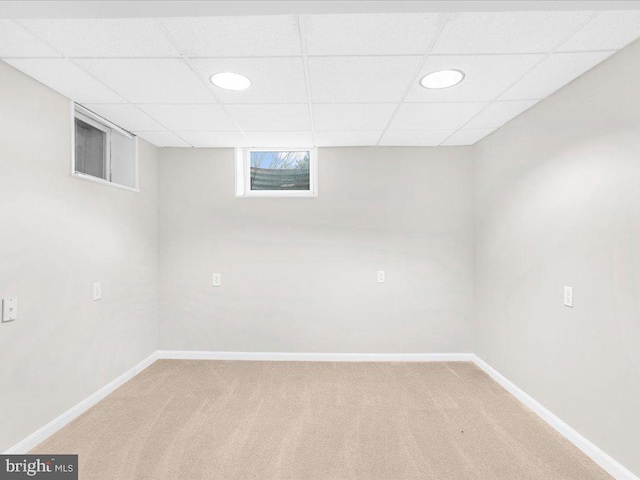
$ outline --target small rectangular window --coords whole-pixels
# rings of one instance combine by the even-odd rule
[[[236,196],[269,197],[312,197],[317,196],[317,152],[315,148],[257,149],[238,149],[236,153]]]
[[[75,105],[73,126],[74,150],[72,165],[72,174],[77,177],[98,182],[105,183],[137,190],[137,138],[131,134],[105,119],[79,105]]]

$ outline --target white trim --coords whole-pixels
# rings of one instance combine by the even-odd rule
[[[30,450],[83,413],[153,363],[158,359],[223,360],[258,361],[371,362],[473,362],[519,401],[529,408],[617,480],[640,480],[630,471],[587,439],[473,353],[309,353],[287,352],[229,352],[158,350],[138,364],[46,425],[6,451],[5,454],[15,454],[24,453]]]
[[[138,189],[105,180],[101,178],[79,172],[72,172],[71,176],[79,179],[107,186],[129,191],[131,192],[140,193],[140,190]]]
[[[140,161],[139,142],[138,136],[134,134],[133,139],[134,146],[133,144],[135,158],[134,163],[135,168],[134,171],[134,187],[132,187],[132,191],[139,192],[140,185],[139,184],[139,165]]]
[[[318,149],[315,147],[238,147],[235,153],[235,161],[236,165],[235,172],[236,197],[243,198],[313,198],[318,196]],[[310,190],[303,190],[251,190],[250,185],[250,153],[255,151],[275,152],[300,151],[308,151],[310,156],[309,164]]]
[[[385,1],[356,1],[352,0],[334,1],[275,1],[271,2],[257,1],[238,1],[222,0],[218,1],[134,0],[124,1],[103,0],[89,1],[67,0],[33,0],[31,1],[5,1],[0,10],[0,18],[130,18],[222,16],[265,15],[383,13],[410,13],[547,10],[554,11],[593,10],[635,10],[639,8],[637,2],[626,0],[521,0],[515,1],[493,0],[437,0],[409,1],[405,0]]]
[[[90,123],[103,131],[108,132],[106,129],[114,130],[126,137],[130,139],[134,139],[135,135],[112,122],[95,112],[85,107],[80,104],[74,102],[75,110],[82,115],[90,119]]]
[[[70,107],[70,131],[71,139],[70,143],[71,157],[70,174],[73,176],[75,172],[75,102],[72,100],[69,101]]]
[[[116,378],[112,381],[44,426],[4,452],[6,454],[21,454],[29,451],[53,434],[68,424],[111,393],[156,361],[158,357],[158,352],[154,352],[142,361]]]
[[[71,171],[70,173],[72,177],[88,181],[102,185],[109,186],[133,192],[139,193],[139,148],[138,137],[96,113],[70,99],[71,119]],[[75,164],[75,120],[78,114],[85,118],[80,119],[86,122],[89,118],[89,123],[106,132],[108,136],[107,141],[107,171],[111,173],[111,155],[110,153],[111,143],[110,139],[111,131],[115,131],[130,139],[133,143],[134,181],[134,186],[123,185],[109,180],[76,171]]]
[[[330,362],[448,362],[457,361],[474,362],[474,355],[470,353],[341,353],[312,353],[290,352],[234,352],[192,351],[158,350],[158,359],[182,359],[205,360],[237,360],[260,361],[299,361]]]
[[[608,473],[618,480],[640,480],[638,477],[586,438],[521,389],[500,373],[484,361],[474,354],[473,356],[473,362],[519,401],[529,408],[563,436],[589,457]]]

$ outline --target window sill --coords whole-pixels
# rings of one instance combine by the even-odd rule
[[[306,192],[288,193],[273,191],[264,191],[260,193],[254,193],[254,192],[242,194],[236,194],[236,198],[317,198],[318,194],[315,192]]]
[[[136,193],[140,193],[140,189],[130,187],[107,181],[103,179],[80,173],[75,172],[70,175],[75,178],[106,186],[112,187]]]

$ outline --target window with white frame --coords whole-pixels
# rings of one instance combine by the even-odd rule
[[[317,197],[317,150],[313,148],[241,148],[236,150],[236,195],[243,197]]]
[[[137,190],[137,138],[123,129],[85,108],[79,105],[74,105],[73,114],[73,137],[74,148],[72,158],[72,175],[80,178],[127,188]]]

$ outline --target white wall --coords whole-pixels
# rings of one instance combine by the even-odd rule
[[[7,449],[114,379],[157,349],[157,149],[140,140],[140,194],[76,179],[70,176],[71,140],[70,104],[68,100],[0,61],[0,297],[15,296],[19,297],[19,316],[16,322],[0,324],[0,451]],[[102,301],[92,302],[92,284],[95,280],[102,283]]]
[[[479,143],[475,174],[476,237],[475,248],[475,353],[636,474],[640,474],[640,49],[640,43],[635,43]],[[574,309],[563,306],[563,286],[574,287]]]
[[[275,352],[469,352],[472,346],[470,311],[472,295],[472,168],[469,148],[328,148],[319,150],[319,196],[315,198],[236,198],[234,192],[234,153],[232,149],[162,149],[160,153],[160,348],[165,349]],[[212,272],[223,273],[223,288],[211,287]],[[375,271],[386,270],[386,283],[378,285]]]

